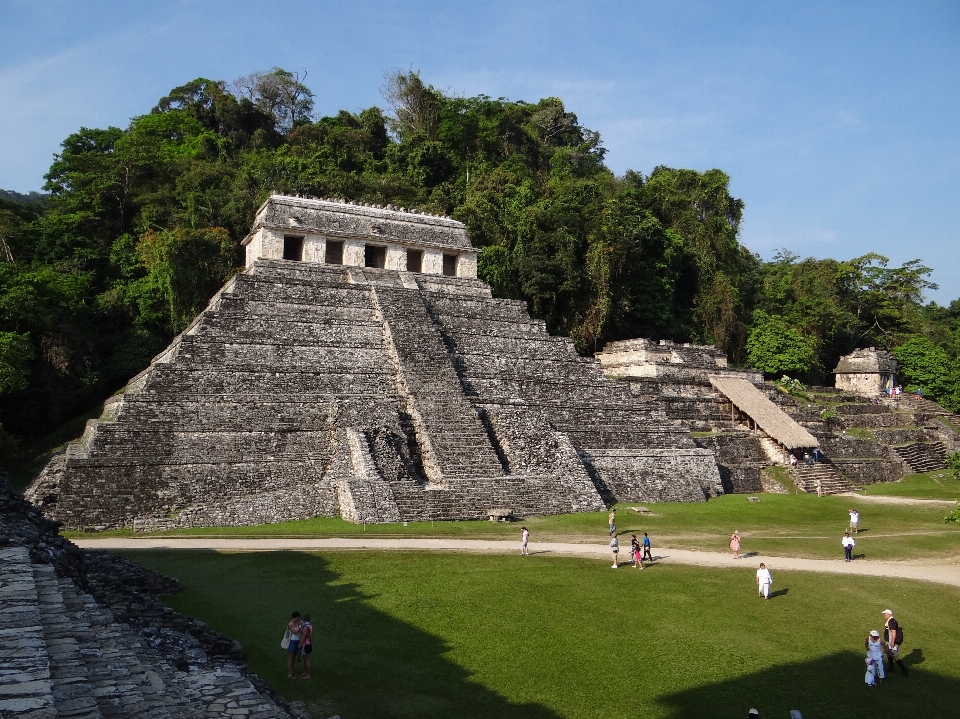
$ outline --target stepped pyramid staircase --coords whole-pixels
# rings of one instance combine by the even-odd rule
[[[157,719],[183,719],[220,716],[246,716],[261,719],[290,719],[291,715],[258,691],[236,666],[224,664],[205,669],[194,667],[178,669],[145,643],[142,636],[126,625],[117,623],[112,614],[67,578],[58,578],[52,565],[32,562],[27,546],[0,546],[0,715],[6,719],[84,719],[149,717]]]
[[[821,495],[829,495],[855,491],[857,488],[842,476],[833,465],[821,462],[808,466],[801,462],[796,467],[789,470],[793,482],[803,491],[809,493],[817,493],[819,487]]]
[[[946,467],[946,451],[943,443],[938,441],[930,443],[916,443],[900,446],[894,446],[893,450],[897,455],[909,468],[913,473],[918,473],[936,470]]]

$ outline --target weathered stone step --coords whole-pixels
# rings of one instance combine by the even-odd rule
[[[38,595],[28,550],[19,546],[0,547],[0,717],[28,717],[32,719],[56,719],[56,711],[53,699],[49,660],[44,643],[44,635],[38,611]]]
[[[941,441],[931,443],[914,443],[906,445],[893,447],[894,451],[909,468],[913,473],[918,473],[942,469],[946,467],[945,447]]]
[[[98,719],[103,716],[98,707],[77,640],[72,635],[72,623],[67,615],[59,581],[52,566],[34,564],[33,569],[38,597],[38,613],[44,629],[44,643],[49,659],[52,685],[51,692],[57,714],[60,719]]]
[[[811,467],[801,464],[789,470],[795,484],[806,493],[817,493],[818,482],[821,494],[826,495],[855,491],[857,488],[842,477],[832,465],[819,463]]]

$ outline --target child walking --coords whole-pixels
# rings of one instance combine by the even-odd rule
[[[631,550],[633,557],[633,564],[635,569],[641,570],[644,568],[642,562],[642,553],[641,544],[636,535],[632,535],[631,546]]]

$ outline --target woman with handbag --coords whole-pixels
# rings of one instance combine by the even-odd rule
[[[287,678],[293,678],[293,674],[294,662],[298,653],[300,641],[301,616],[299,612],[293,611],[291,620],[287,625],[284,637],[281,643],[281,647],[286,649],[288,653],[287,662]]]

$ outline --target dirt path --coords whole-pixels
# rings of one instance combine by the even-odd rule
[[[507,554],[519,554],[519,543],[487,540],[439,539],[385,539],[347,538],[301,539],[135,538],[114,537],[99,539],[77,539],[73,542],[84,549],[172,550],[189,549],[225,551],[264,551],[399,550],[462,551]],[[765,556],[753,553],[737,561],[728,553],[706,552],[656,547],[653,555],[657,562],[716,567],[740,567],[752,570],[762,561],[773,570],[793,570],[855,575],[876,576],[927,581],[960,587],[960,560],[939,564],[926,562],[857,560],[847,563],[842,560],[822,560]],[[609,561],[611,556],[606,544],[547,543],[531,543],[532,561],[538,556],[553,555],[586,557]],[[623,561],[627,560],[629,546],[619,553]]]

